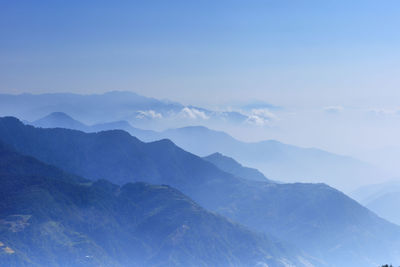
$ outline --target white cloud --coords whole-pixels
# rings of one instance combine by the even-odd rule
[[[153,110],[148,110],[146,111],[138,111],[138,113],[136,117],[137,118],[141,119],[146,118],[157,119],[161,119],[163,117],[162,114],[157,112]]]
[[[271,122],[277,119],[277,117],[271,112],[267,109],[253,109],[246,120],[246,124],[247,123],[259,126],[265,126],[270,125]]]
[[[184,107],[179,113],[182,117],[192,119],[201,119],[205,120],[209,119],[209,116],[206,115],[204,111],[200,111],[200,110],[194,108]]]

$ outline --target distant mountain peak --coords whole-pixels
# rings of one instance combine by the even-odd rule
[[[83,124],[75,119],[69,115],[63,112],[53,112],[48,115],[38,120],[57,120],[65,122],[71,122],[76,123]]]
[[[47,117],[52,117],[57,118],[68,119],[75,120],[72,117],[67,114],[63,112],[53,112],[46,116]]]
[[[79,130],[84,131],[86,130],[88,126],[73,118],[67,114],[63,112],[53,112],[44,117],[32,122],[32,126],[33,125],[37,127],[48,128],[67,128]]]
[[[192,126],[187,126],[179,128],[177,128],[177,129],[189,131],[191,130],[204,131],[210,131],[210,129],[204,126],[200,125],[190,125]]]

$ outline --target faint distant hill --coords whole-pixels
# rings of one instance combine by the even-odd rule
[[[349,191],[362,185],[367,184],[382,178],[385,174],[378,169],[366,163],[351,157],[334,154],[323,150],[312,148],[304,148],[286,144],[273,140],[249,143],[240,141],[236,139],[224,132],[212,130],[202,126],[192,126],[167,130],[161,133],[162,137],[170,139],[184,149],[201,156],[205,156],[213,153],[218,152],[233,158],[244,164],[256,168],[269,177],[273,179],[289,182],[323,182],[342,190]]]
[[[383,218],[400,225],[400,215],[399,211],[400,199],[400,181],[392,181],[379,184],[374,184],[366,186],[361,187],[349,194],[355,199]]]
[[[385,219],[398,225],[400,225],[400,215],[399,211],[400,197],[400,190],[396,191],[390,191],[384,194],[378,196],[365,204],[366,207],[373,211],[378,215]]]
[[[151,185],[144,183],[130,183],[119,186],[104,180],[92,181],[66,173],[55,167],[43,163],[31,157],[20,155],[7,146],[0,144],[0,265],[9,267],[32,266],[184,266],[255,266],[262,263],[271,266],[286,266],[290,264],[298,266],[309,266],[307,258],[299,251],[267,237],[253,232],[216,214],[207,211],[177,190],[165,185]]]
[[[221,170],[211,163],[178,147],[169,140],[164,140],[148,143],[144,143],[121,130],[115,130],[96,133],[88,133],[65,129],[41,129],[26,125],[14,118],[7,117],[0,119],[0,140],[13,147],[20,153],[32,156],[67,171],[95,180],[101,178],[120,184],[139,181],[157,184],[166,184],[176,188],[204,207],[242,224],[254,231],[266,233],[293,244],[314,257],[321,259],[332,266],[374,266],[380,262],[396,262],[400,260],[400,228],[382,219],[342,193],[324,184],[281,184],[244,179]]]

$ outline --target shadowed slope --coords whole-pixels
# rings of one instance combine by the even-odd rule
[[[5,266],[186,266],[255,266],[258,262],[276,266],[284,266],[283,262],[302,265],[295,250],[286,250],[279,244],[272,241],[261,235],[256,235],[243,227],[232,223],[221,217],[206,211],[175,189],[168,186],[158,186],[141,183],[127,184],[121,187],[103,180],[92,182],[63,172],[54,167],[42,163],[33,158],[19,155],[0,143],[0,265]]]

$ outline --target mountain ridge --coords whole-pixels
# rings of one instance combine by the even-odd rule
[[[190,152],[200,156],[206,156],[218,152],[233,158],[246,165],[259,170],[265,175],[274,179],[289,182],[323,182],[347,192],[351,192],[355,188],[367,183],[377,177],[384,177],[384,173],[366,163],[348,156],[337,155],[326,151],[315,148],[304,148],[282,143],[275,140],[268,140],[250,143],[240,141],[234,138],[225,132],[212,130],[203,126],[190,126],[170,129],[160,132],[139,129],[131,126],[127,122],[123,127],[110,123],[103,124],[101,128],[94,125],[90,128],[85,130],[87,132],[96,132],[100,130],[108,130],[116,128],[124,129],[141,140],[147,142],[165,138],[170,139],[179,146]],[[48,125],[49,128],[56,125]]]
[[[173,186],[207,209],[218,213],[244,225],[253,230],[273,235],[286,242],[292,243],[317,258],[322,258],[334,266],[375,265],[390,259],[394,262],[399,260],[398,244],[400,239],[400,228],[380,218],[339,191],[323,184],[281,184],[253,181],[236,177],[219,169],[214,165],[176,146],[170,141],[165,140],[149,143],[144,143],[122,131],[114,131],[95,133],[87,133],[63,129],[42,129],[24,125],[15,118],[1,118],[0,123],[0,140],[12,145],[21,153],[36,156],[41,160],[60,167],[67,171],[95,180],[106,178],[118,183],[142,181]]]

